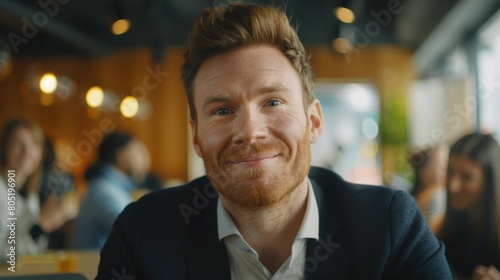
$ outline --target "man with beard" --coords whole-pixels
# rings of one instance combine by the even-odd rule
[[[284,12],[273,7],[239,4],[232,4],[226,7],[212,7],[204,10],[191,31],[182,72],[190,110],[190,122],[195,150],[203,158],[207,175],[180,187],[162,191],[147,196],[126,208],[115,223],[113,230],[102,251],[97,279],[123,278],[152,279],[424,279],[451,279],[442,244],[431,233],[409,194],[380,187],[359,186],[344,181],[333,172],[310,166],[311,159],[310,144],[317,141],[322,132],[323,120],[320,103],[314,96],[313,74],[303,47]]]

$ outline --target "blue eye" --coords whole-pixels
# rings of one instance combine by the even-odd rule
[[[268,101],[266,105],[269,107],[273,107],[277,106],[281,104],[281,102],[277,100],[270,100],[272,101]]]
[[[230,114],[230,110],[226,108],[221,108],[217,110],[216,109],[215,115],[226,115]]]

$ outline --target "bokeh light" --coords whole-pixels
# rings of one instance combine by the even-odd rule
[[[351,42],[345,38],[337,38],[332,41],[332,46],[335,51],[341,54],[347,54],[353,51],[353,46]]]
[[[353,23],[355,20],[355,15],[353,11],[347,8],[343,7],[340,7],[335,10],[335,16],[341,21],[345,23]]]
[[[95,108],[99,107],[102,103],[104,99],[104,94],[103,89],[97,86],[93,86],[87,91],[86,98],[86,102],[89,107]]]
[[[378,124],[371,118],[365,118],[362,123],[362,132],[364,136],[365,137],[369,139],[374,139],[377,137],[379,130]]]
[[[113,34],[118,35],[120,35],[126,33],[129,29],[131,25],[129,20],[127,19],[119,19],[112,24],[112,30]]]
[[[44,93],[48,94],[52,94],[56,89],[58,84],[56,76],[52,73],[45,73],[40,80],[39,87],[40,85],[40,90]]]
[[[126,96],[122,101],[120,105],[120,111],[123,116],[127,118],[131,118],[135,116],[139,110],[139,104],[136,98],[132,96]]]

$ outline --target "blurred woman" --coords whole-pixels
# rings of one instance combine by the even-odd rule
[[[447,178],[447,209],[443,223],[438,233],[438,237],[446,244],[447,257],[452,268],[459,278],[488,279],[500,279],[500,274],[498,270],[500,266],[500,148],[496,140],[489,135],[474,133],[465,136],[452,145],[450,149]]]
[[[43,173],[39,193],[40,203],[45,203],[51,196],[55,195],[59,200],[65,200],[68,204],[70,199],[74,199],[74,204],[79,204],[79,198],[76,192],[75,180],[72,174],[67,170],[60,167],[54,146],[51,140],[45,137],[44,146],[44,159],[42,163]],[[60,250],[69,248],[69,242],[73,227],[73,220],[66,223],[60,228],[52,232],[48,235],[49,240],[48,249]]]
[[[39,190],[42,173],[43,143],[44,139],[42,130],[36,124],[29,120],[21,118],[15,118],[7,122],[0,137],[0,219],[4,222],[12,222],[8,230],[0,230],[0,259],[10,258],[6,255],[10,252],[11,246],[15,246],[16,257],[26,254],[35,254],[43,252],[47,247],[47,241],[46,234],[51,232],[63,225],[67,220],[72,218],[76,215],[74,206],[63,202],[59,202],[55,195],[49,196],[44,204],[40,207]],[[8,218],[18,218],[15,220],[8,220]]]
[[[433,232],[438,228],[443,219],[446,208],[446,189],[445,185],[446,179],[446,173],[448,158],[448,147],[443,144],[430,149],[413,153],[410,158],[410,163],[414,169],[415,177],[415,182],[413,194],[426,221]]]

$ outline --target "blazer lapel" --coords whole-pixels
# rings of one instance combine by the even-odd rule
[[[200,213],[192,222],[188,227],[188,246],[186,249],[186,262],[188,279],[198,280],[230,280],[230,270],[227,252],[224,243],[218,239],[217,220],[216,208],[218,197],[210,199],[208,206],[200,211]]]
[[[318,241],[312,239],[308,240],[306,252],[305,279],[321,280],[326,279],[344,279],[348,278],[351,250],[347,243],[342,228],[341,221],[338,217],[338,204],[342,201],[335,200],[335,196],[329,196],[334,201],[325,201],[325,196],[320,186],[311,179],[311,181],[318,205],[320,224]],[[216,213],[218,197],[210,199],[208,206],[201,210],[199,214],[188,227],[188,246],[185,253],[188,279],[219,280],[230,280],[230,271],[228,255],[224,243],[218,239],[217,220],[217,213]],[[343,182],[329,182],[329,186],[334,184]]]
[[[305,279],[344,279],[348,278],[349,266],[350,264],[351,250],[346,242],[342,242],[346,240],[343,235],[341,220],[338,217],[335,205],[336,201],[330,201],[326,202],[324,194],[318,184],[311,179],[311,181],[318,205],[320,223],[319,234],[319,240],[309,239],[307,245],[305,271]]]

